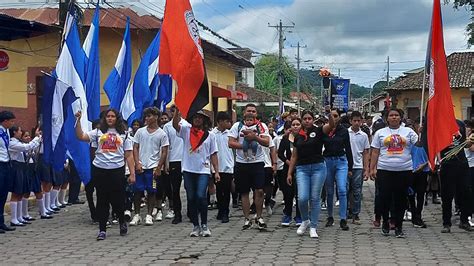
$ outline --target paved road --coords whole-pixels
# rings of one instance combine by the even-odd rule
[[[53,264],[155,264],[187,263],[208,264],[213,263],[226,264],[230,263],[245,264],[289,264],[293,263],[344,264],[433,264],[437,263],[449,265],[464,264],[474,264],[474,233],[467,233],[454,226],[451,235],[441,235],[441,215],[440,206],[431,204],[423,211],[428,229],[414,229],[409,222],[405,222],[406,239],[398,239],[393,236],[387,237],[382,236],[379,229],[373,229],[371,223],[373,204],[373,184],[369,183],[364,185],[364,203],[361,217],[363,224],[358,226],[350,225],[350,231],[342,231],[337,227],[318,229],[320,237],[318,240],[310,239],[308,235],[301,237],[296,236],[296,227],[284,228],[279,225],[282,206],[278,206],[274,215],[268,220],[269,228],[268,232],[260,232],[256,229],[241,231],[242,217],[240,211],[234,211],[229,224],[223,224],[215,220],[216,211],[211,211],[209,224],[213,235],[209,238],[189,238],[191,224],[186,222],[178,225],[172,225],[169,219],[150,227],[140,226],[130,228],[128,237],[119,237],[117,225],[109,229],[107,241],[96,242],[97,225],[90,225],[88,211],[86,205],[68,207],[53,219],[36,221],[30,226],[19,229],[14,233],[0,235],[0,244],[1,264],[28,264],[32,263]],[[326,214],[323,210],[321,220],[326,219]]]

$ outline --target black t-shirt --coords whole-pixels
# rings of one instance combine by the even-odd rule
[[[295,165],[305,165],[309,164],[320,163],[324,161],[322,154],[323,142],[323,132],[322,127],[314,127],[308,129],[306,133],[306,137],[299,135],[295,138],[294,145],[297,150],[298,155],[298,159]]]
[[[459,129],[459,131],[461,134],[457,136],[453,136],[453,140],[452,144],[448,147],[441,151],[441,158],[444,158],[448,152],[452,150],[455,147],[466,141],[466,129],[465,125],[462,121],[458,120],[455,121],[457,122]],[[448,160],[444,160],[442,164],[463,164],[467,163],[467,159],[464,150],[463,150]]]

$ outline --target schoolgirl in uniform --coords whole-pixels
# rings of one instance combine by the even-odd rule
[[[27,175],[27,167],[25,157],[25,152],[30,152],[40,146],[41,140],[38,129],[35,134],[37,136],[28,144],[21,142],[22,136],[22,132],[21,128],[17,126],[10,127],[10,134],[11,138],[9,147],[9,151],[11,162],[12,172],[11,181],[12,179],[10,209],[11,207],[11,226],[24,226],[31,223],[23,219],[22,199],[24,194],[30,193],[29,181]]]

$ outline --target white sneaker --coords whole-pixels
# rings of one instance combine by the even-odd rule
[[[169,210],[166,216],[164,217],[167,219],[172,219],[176,216],[175,215],[173,210]]]
[[[156,215],[155,217],[157,218],[154,220],[158,221],[162,221],[163,219],[163,214],[161,210],[159,210]]]
[[[317,233],[316,228],[310,228],[310,237],[313,238],[319,238],[318,234]]]
[[[132,217],[131,216],[131,211],[127,210],[124,212],[124,216],[126,221],[130,221]]]
[[[153,225],[153,217],[151,215],[147,214],[145,220],[145,225],[149,226],[152,225]]]
[[[194,226],[192,232],[190,234],[191,237],[199,237],[201,228],[198,226]]]
[[[472,228],[473,226],[474,228],[474,219],[473,221],[472,217],[468,217],[468,221]]]
[[[298,228],[297,231],[297,235],[303,235],[305,232],[310,223],[310,220],[306,220],[305,222],[304,220]]]
[[[273,212],[272,208],[270,204],[269,203],[266,207],[266,211],[268,216],[272,216]]]
[[[141,216],[139,214],[135,214],[131,222],[130,221],[130,226],[135,226],[140,224],[142,219],[141,220]]]
[[[158,212],[158,209],[157,208],[153,208],[152,215],[152,216],[156,216]]]
[[[412,220],[412,213],[409,211],[406,212],[407,220],[410,221]]]
[[[339,206],[340,203],[338,199],[335,203],[335,206]]]
[[[203,224],[205,225],[202,225],[201,230],[201,235],[204,237],[209,237],[211,236],[211,232],[207,226],[208,225]]]

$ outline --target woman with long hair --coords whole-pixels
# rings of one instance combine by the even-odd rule
[[[130,170],[130,176],[128,180],[131,184],[135,182],[135,169],[133,157],[133,146],[131,138],[126,131],[126,125],[117,110],[109,109],[101,119],[99,127],[88,132],[83,132],[80,121],[81,115],[81,111],[77,112],[75,116],[78,121],[76,124],[76,135],[80,140],[92,143],[95,143],[96,149],[92,167],[92,175],[94,179],[97,193],[97,216],[99,220],[99,233],[96,240],[105,240],[106,236],[106,227],[109,216],[109,207],[111,204],[114,211],[118,216],[120,227],[120,235],[123,236],[127,234],[128,228],[124,218],[125,192],[124,176],[125,174],[125,160]]]
[[[390,232],[389,214],[392,203],[393,205],[393,217],[395,224],[395,236],[398,238],[404,238],[405,236],[402,229],[403,217],[407,202],[408,180],[412,174],[413,166],[412,162],[411,149],[418,139],[418,135],[410,128],[401,126],[402,111],[398,109],[393,108],[384,114],[388,125],[375,133],[373,137],[371,147],[370,174],[372,178],[377,179],[379,190],[379,197],[381,208],[383,221],[382,226],[382,234],[388,236]]]
[[[308,227],[310,227],[310,238],[318,238],[317,230],[319,215],[321,207],[320,203],[321,197],[321,193],[326,177],[326,166],[322,152],[323,144],[323,135],[328,133],[335,128],[333,116],[329,114],[329,123],[321,127],[314,126],[314,114],[308,110],[302,111],[302,127],[294,141],[294,147],[289,166],[287,177],[288,184],[291,185],[293,181],[293,173],[296,167],[296,179],[298,190],[298,202],[302,220],[303,220],[297,231],[297,235],[303,235]],[[309,215],[309,204],[311,209],[311,218]]]

